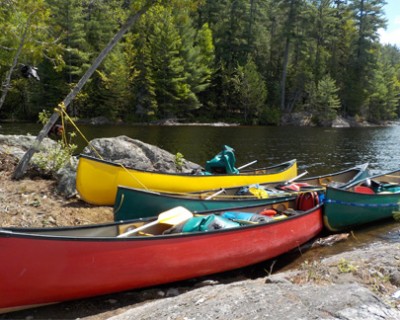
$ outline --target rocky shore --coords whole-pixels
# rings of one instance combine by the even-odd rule
[[[115,320],[136,319],[321,319],[400,319],[400,227],[395,221],[369,228],[374,241],[364,241],[358,231],[338,238],[340,242],[330,241],[327,235],[308,244],[292,253],[258,265],[217,275],[157,287],[114,294],[0,315],[0,319],[87,319],[94,320],[111,319]],[[33,141],[34,137],[24,136],[0,136],[0,226],[18,226],[31,227],[77,225],[110,221],[112,217],[112,208],[91,206],[80,200],[74,189],[74,171],[76,167],[76,160],[71,159],[68,165],[53,176],[43,175],[39,168],[31,165],[24,179],[16,181],[10,178],[19,159]],[[157,148],[126,137],[96,139],[92,144],[107,158],[124,163],[151,167],[155,169],[176,170],[175,156]],[[182,170],[192,170],[199,167],[195,164],[184,161]],[[46,139],[42,153],[54,145],[54,141]]]

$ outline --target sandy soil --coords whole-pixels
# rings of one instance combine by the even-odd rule
[[[10,155],[0,153],[0,226],[43,227],[78,225],[97,223],[112,221],[112,207],[107,207],[91,206],[82,201],[77,198],[70,199],[66,199],[55,192],[55,181],[50,179],[46,179],[38,175],[33,172],[29,172],[24,179],[17,181],[11,179],[12,174],[17,163],[16,159]]]

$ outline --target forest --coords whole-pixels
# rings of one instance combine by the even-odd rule
[[[221,121],[255,125],[278,125],[284,115],[300,112],[310,114],[315,124],[320,125],[339,116],[350,117],[375,123],[398,119],[400,115],[400,47],[380,44],[378,30],[386,25],[384,0],[161,0],[152,2],[148,9],[116,45],[69,106],[69,114],[75,118],[105,117],[111,120],[129,123],[145,123],[173,118],[188,122],[200,121],[207,122]],[[1,82],[0,121],[37,121],[39,112],[52,112],[78,82],[97,56],[128,18],[147,3],[143,0],[0,0],[0,78]],[[26,73],[26,67],[38,73],[36,78]]]

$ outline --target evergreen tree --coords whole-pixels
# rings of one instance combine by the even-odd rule
[[[329,76],[325,76],[319,81],[315,85],[315,82],[309,82],[307,86],[308,99],[308,111],[312,112],[316,121],[320,124],[330,124],[331,121],[334,120],[337,115],[337,111],[340,106],[340,102],[337,93],[338,89],[336,85],[334,80]]]
[[[160,118],[165,118],[177,116],[182,110],[186,101],[193,97],[185,75],[184,65],[184,61],[180,53],[182,42],[181,38],[170,9],[158,5],[153,11],[153,25],[148,35],[151,47],[150,46],[152,61],[152,73],[154,77],[157,101],[158,106],[157,113]]]
[[[353,0],[350,7],[353,11],[353,15],[358,33],[352,47],[352,52],[350,56],[347,68],[350,72],[346,75],[349,80],[345,89],[347,91],[345,103],[347,107],[346,112],[353,116],[357,114],[367,116],[368,108],[367,101],[369,96],[375,89],[371,84],[370,70],[374,69],[377,60],[377,50],[379,46],[378,39],[378,29],[384,27],[386,21],[383,15],[384,0]]]
[[[400,99],[399,93],[400,91],[400,63],[392,64],[390,60],[390,48],[388,47],[381,48],[377,63],[373,72],[373,76],[370,84],[375,88],[369,97],[368,103],[369,107],[368,114],[368,120],[377,123],[388,120],[392,120],[398,117],[398,111]]]
[[[264,108],[267,93],[264,81],[258,72],[255,63],[250,59],[245,66],[238,66],[236,73],[232,80],[239,106],[244,118],[244,123],[256,124],[260,115]]]
[[[185,77],[191,91],[189,101],[190,99],[191,104],[186,106],[186,111],[200,107],[200,102],[197,95],[206,90],[210,85],[211,77],[213,73],[214,55],[214,47],[212,43],[212,32],[208,27],[207,23],[203,25],[201,29],[197,31],[191,26],[191,20],[188,19],[185,23],[181,25],[180,30],[182,42],[181,51],[181,55],[184,61]]]
[[[280,85],[281,90],[280,99],[280,106],[282,111],[291,111],[294,105],[298,98],[298,91],[294,90],[288,100],[287,93],[287,84],[288,70],[290,62],[291,47],[293,42],[296,41],[297,43],[297,48],[295,48],[295,52],[299,53],[301,52],[299,44],[300,39],[300,34],[295,32],[301,30],[298,26],[300,19],[302,15],[301,13],[304,9],[303,5],[303,1],[299,0],[281,0],[277,3],[285,13],[285,25],[283,37],[285,42],[285,46],[283,54],[283,61],[281,78]],[[294,61],[297,62],[295,56]],[[295,62],[295,67],[297,64]]]

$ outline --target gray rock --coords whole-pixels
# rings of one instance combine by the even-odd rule
[[[175,161],[175,155],[157,147],[138,140],[132,139],[126,136],[120,136],[113,138],[105,138],[95,139],[90,142],[92,146],[104,159],[123,164],[124,166],[144,170],[170,172],[175,172],[179,171],[176,166]],[[183,160],[182,172],[190,172],[193,170],[202,168],[200,166],[189,161]],[[82,153],[91,156],[98,157],[97,153],[89,146],[84,149]]]
[[[341,117],[337,117],[334,121],[333,119],[332,126],[334,128],[346,128],[351,127],[350,122],[345,119]]]
[[[62,168],[56,173],[57,183],[57,192],[63,195],[67,198],[71,198],[77,194],[76,185],[76,172],[78,160],[76,157],[72,157],[70,163],[66,166]]]
[[[157,147],[125,136],[111,138],[103,138],[95,139],[90,142],[96,152],[89,146],[84,149],[82,153],[93,156],[98,157],[98,153],[104,159],[123,164],[125,166],[144,170],[170,172],[180,172],[175,163],[175,155]],[[19,159],[25,154],[26,150],[36,143],[36,136],[14,135],[0,135],[0,152],[11,154]],[[76,195],[76,172],[78,160],[72,156],[70,163],[56,172],[57,186],[57,191],[61,194],[68,198]],[[182,164],[182,172],[190,172],[203,169],[199,165],[183,159]],[[45,153],[47,149],[55,146],[56,142],[46,137],[37,149]]]
[[[90,142],[91,147],[87,146],[82,153],[90,156],[99,157],[99,155],[104,159],[125,165],[123,166],[144,170],[170,172],[178,172],[175,163],[175,155],[157,147],[125,136],[120,136],[113,138],[101,138],[95,139]],[[67,197],[72,197],[77,193],[75,188],[76,182],[76,176],[77,160],[75,159],[72,164],[60,169],[57,174],[58,183],[57,188],[58,192]],[[201,169],[200,166],[191,162],[183,160],[182,172],[191,172],[192,170]]]
[[[37,145],[36,136],[24,135],[0,135],[0,152],[5,152],[10,154],[20,159],[31,146]],[[55,146],[56,142],[53,140],[48,138],[44,138],[41,144],[36,147],[37,151],[44,151],[49,148]]]
[[[366,288],[357,284],[347,284],[326,286],[322,285],[306,285],[300,286],[288,283],[274,283],[266,284],[261,279],[229,284],[198,288],[175,297],[161,299],[137,306],[119,315],[109,318],[109,320],[148,319],[190,319],[194,320],[213,319],[294,319],[347,319],[352,320],[363,319],[399,319],[400,312],[379,301],[375,295]]]

